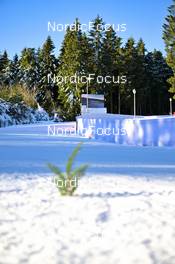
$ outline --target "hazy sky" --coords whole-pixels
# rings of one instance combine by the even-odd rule
[[[55,52],[56,56],[58,54],[65,32],[48,32],[48,21],[55,22],[63,25],[70,24],[78,17],[81,23],[87,24],[95,18],[99,14],[103,18],[105,22],[116,25],[121,24],[126,24],[127,28],[126,32],[120,32],[118,35],[123,38],[125,43],[127,38],[133,36],[137,41],[141,36],[146,43],[146,47],[150,52],[155,48],[164,52],[164,44],[162,38],[162,25],[167,14],[167,7],[173,2],[170,0],[87,0],[27,0],[0,0],[0,34],[1,38],[0,43],[0,49],[1,53],[6,48],[11,58],[15,53],[19,53],[25,47],[33,47],[37,48],[42,45],[49,34],[52,38],[56,47]]]

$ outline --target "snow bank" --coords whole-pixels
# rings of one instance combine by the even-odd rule
[[[49,119],[49,117],[47,113],[43,109],[41,110],[36,110],[29,107],[24,104],[23,102],[19,103],[13,104],[9,102],[3,101],[5,100],[0,99],[0,127],[2,127],[15,124],[25,124],[34,123],[40,121],[48,121]]]
[[[82,135],[88,132],[88,136],[90,133],[95,139],[102,140],[108,142],[114,142],[119,144],[128,145],[153,146],[175,146],[175,116],[162,116],[142,117],[138,117],[134,118],[133,116],[114,115],[108,114],[104,115],[92,114],[87,114],[77,118],[77,128],[80,134]]]

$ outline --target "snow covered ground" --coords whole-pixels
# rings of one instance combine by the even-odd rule
[[[141,264],[175,264],[175,259],[174,245],[175,235],[175,161],[174,148],[156,147],[136,147],[118,146],[112,143],[104,143],[75,136],[62,137],[48,136],[48,124],[35,124],[37,125],[13,126],[0,129],[0,263],[6,264],[29,263],[33,264],[38,263],[53,264],[51,263],[67,264],[72,263],[103,264]],[[75,197],[60,197],[52,181],[54,176],[49,172],[46,163],[51,162],[64,169],[67,157],[79,141],[84,141],[82,150],[75,164],[88,163],[90,167],[87,174],[81,181]],[[75,123],[65,123],[60,125],[73,127]]]

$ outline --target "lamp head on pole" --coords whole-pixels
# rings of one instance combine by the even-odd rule
[[[134,89],[132,90],[133,94],[136,94],[136,90]]]
[[[172,102],[172,98],[169,98],[169,101]]]

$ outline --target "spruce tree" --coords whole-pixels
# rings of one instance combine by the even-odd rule
[[[9,61],[8,67],[6,69],[6,73],[5,73],[8,86],[11,86],[16,85],[20,83],[20,70],[18,56],[16,53],[15,56],[14,56],[12,61]]]
[[[127,76],[127,80],[125,84],[123,85],[122,96],[122,104],[121,102],[122,109],[122,113],[133,114],[133,102],[132,98],[133,98],[132,90],[136,88],[135,86],[135,82],[137,73],[137,64],[136,60],[137,56],[137,50],[135,45],[135,41],[133,38],[129,38],[126,43],[122,51],[123,55],[123,60],[124,64],[123,67],[124,71],[124,75]]]
[[[81,44],[85,39],[82,40],[82,34],[81,30],[74,30],[74,31],[67,27],[67,29],[64,40],[62,45],[59,59],[60,65],[58,73],[58,78],[64,78],[59,84],[59,98],[61,105],[60,109],[60,113],[63,119],[74,120],[76,116],[80,113],[80,101],[82,90],[83,85],[80,80],[78,83],[78,77],[81,77],[84,72],[82,68],[83,67],[82,56],[82,49]],[[78,29],[79,22],[77,18],[75,22],[76,26],[76,29]],[[74,75],[76,78],[71,79]],[[85,52],[84,55],[85,57]]]
[[[145,114],[146,105],[144,104],[145,100],[144,100],[147,87],[146,86],[146,74],[145,63],[145,59],[146,51],[145,44],[142,39],[139,39],[139,40],[136,46],[136,55],[135,59],[136,63],[136,72],[134,78],[132,82],[133,86],[133,89],[136,89],[137,95],[137,114],[141,115]]]
[[[53,42],[50,36],[48,36],[41,49],[38,49],[37,54],[38,73],[39,79],[38,78],[37,92],[36,90],[37,96],[37,100],[42,107],[49,112],[55,111],[57,104],[58,91],[58,87],[57,85],[54,81],[54,76],[56,75],[58,67],[58,62],[56,58],[55,59],[54,51],[55,47]]]
[[[102,52],[104,36],[104,27],[103,29],[104,24],[103,20],[99,15],[94,19],[92,28],[89,33],[89,41],[91,48],[93,56],[93,60],[92,62],[91,69],[92,73],[95,75],[94,82],[93,80],[90,84],[91,90],[93,93],[103,93],[103,89],[101,84],[97,83],[97,81],[96,81],[98,76],[102,76]]]
[[[84,33],[83,33],[79,35],[80,48],[81,64],[80,62],[81,73],[86,75],[87,76],[92,73],[93,73],[93,67],[92,67],[94,59],[93,55],[93,51],[91,46],[90,41],[86,34]]]
[[[30,90],[35,90],[35,89],[38,82],[37,76],[38,78],[37,69],[37,64],[36,53],[34,48],[24,48],[22,51],[20,61],[19,59],[20,75],[20,83]]]
[[[6,49],[2,55],[0,55],[0,71],[1,71],[6,68],[4,67],[7,67],[9,62],[9,61],[7,52]]]
[[[144,114],[150,115],[154,115],[167,114],[169,111],[169,100],[168,89],[170,85],[165,81],[170,77],[172,73],[171,69],[167,64],[165,59],[160,51],[154,50],[153,52],[149,52],[146,56],[145,58],[146,68],[146,79],[145,83],[146,91],[145,96],[143,101],[146,105],[146,109]]]
[[[8,85],[9,80],[8,80],[7,76],[6,72],[7,73],[8,68],[10,61],[8,57],[7,51],[3,51],[5,52],[1,55],[0,56],[0,86],[2,87]]]
[[[105,82],[101,85],[106,101],[106,106],[109,112],[113,113],[115,110],[118,111],[116,110],[118,109],[114,109],[114,104],[116,105],[117,104],[116,100],[119,95],[120,86],[120,82],[118,83],[114,83],[114,81],[117,82],[118,78],[122,74],[121,65],[121,38],[117,37],[115,32],[111,26],[108,31],[106,31],[104,36],[104,40],[102,48],[102,61],[101,70],[104,77],[106,76],[110,76],[111,78],[111,83],[107,83]]]
[[[173,1],[172,5],[168,8],[168,15],[165,19],[166,21],[164,25],[163,26],[163,38],[165,42],[165,47],[167,55],[166,59],[167,63],[171,68],[172,70],[172,75],[168,80],[168,81],[171,86],[168,92],[175,93],[175,0],[173,0]],[[175,94],[174,97],[175,99]]]

